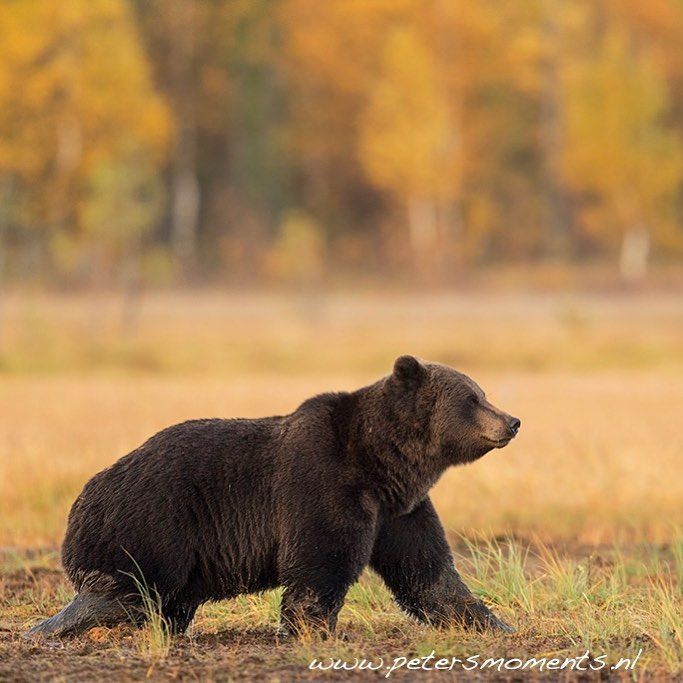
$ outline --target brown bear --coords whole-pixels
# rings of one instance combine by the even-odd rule
[[[292,414],[258,419],[194,419],[165,429],[86,483],[72,508],[62,551],[62,563],[78,595],[60,613],[35,626],[28,634],[61,636],[132,619],[142,624],[146,616],[139,584],[145,582],[173,632],[185,632],[200,604],[283,586],[281,621],[283,630],[299,634],[302,627],[332,632],[348,589],[367,565],[380,575],[406,613],[431,624],[459,623],[477,628],[512,630],[467,589],[455,568],[445,535],[427,492],[449,466],[473,462],[492,449],[504,447],[517,433],[521,421],[493,407],[475,381],[448,367],[404,355],[396,360],[392,374],[357,391],[321,394],[306,401]]]

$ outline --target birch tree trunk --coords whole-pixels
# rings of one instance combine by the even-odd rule
[[[636,282],[641,280],[645,277],[647,270],[650,251],[650,235],[648,230],[641,225],[635,225],[628,229],[624,234],[622,238],[619,261],[619,269],[621,278],[628,282]]]
[[[571,234],[572,224],[571,205],[565,188],[561,171],[561,157],[564,144],[564,117],[560,76],[558,66],[560,55],[558,54],[561,37],[561,28],[558,23],[562,0],[543,0],[544,13],[542,27],[545,56],[541,65],[542,89],[540,107],[540,135],[543,163],[545,194],[548,207],[550,231],[549,238],[549,246],[551,253],[561,256],[567,255]]]
[[[418,272],[421,276],[433,275],[436,264],[435,257],[438,238],[437,209],[434,201],[413,196],[409,201],[408,210],[409,236],[415,265]]]
[[[196,145],[197,129],[194,96],[194,72],[193,68],[195,47],[195,0],[174,0],[173,52],[171,56],[172,84],[176,101],[177,123],[176,140],[171,168],[171,185],[172,189],[171,220],[172,247],[176,262],[185,273],[194,265],[196,257],[200,193],[197,175]]]

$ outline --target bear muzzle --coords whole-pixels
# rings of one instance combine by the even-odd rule
[[[521,419],[504,414],[497,421],[497,433],[484,435],[484,439],[490,443],[495,448],[501,448],[507,445],[518,433],[521,426]]]

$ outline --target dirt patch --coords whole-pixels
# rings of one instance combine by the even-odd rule
[[[3,575],[1,579],[2,583],[2,592],[7,596],[15,596],[38,587],[42,590],[55,590],[60,586],[66,584],[66,580],[63,573],[60,569],[53,569],[42,567],[36,567],[31,569],[25,569],[19,570]]]

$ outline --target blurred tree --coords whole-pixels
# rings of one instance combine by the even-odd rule
[[[174,136],[170,157],[169,179],[170,201],[170,240],[178,271],[187,275],[196,264],[201,189],[198,176],[197,65],[200,58],[197,46],[197,36],[201,36],[206,26],[205,3],[197,3],[193,0],[137,0],[135,4],[158,81],[169,102],[174,122]]]
[[[191,268],[195,265],[200,198],[200,187],[197,175],[197,152],[196,91],[195,87],[196,77],[195,59],[197,24],[197,10],[195,0],[173,0],[160,7],[155,18],[165,20],[168,27],[170,52],[169,59],[173,98],[173,110],[176,120],[176,132],[171,163],[171,184],[172,198],[171,209],[172,243],[174,252],[181,270]]]
[[[365,266],[373,256],[381,263],[383,253],[367,248],[377,231],[382,213],[387,213],[392,209],[368,181],[358,157],[358,140],[361,115],[372,87],[379,64],[382,35],[410,15],[415,0],[351,0],[320,3],[315,0],[282,0],[278,20],[282,35],[282,77],[287,87],[286,118],[284,128],[284,142],[293,166],[292,171],[294,199],[315,218],[331,242],[348,243],[357,240],[364,244]]]
[[[322,278],[324,267],[324,245],[320,228],[309,216],[299,211],[292,211],[285,216],[269,256],[269,267],[272,274],[286,281],[292,281],[305,286],[317,285]]]
[[[0,255],[5,254],[5,271],[80,274],[129,270],[133,244],[155,252],[156,271],[166,273],[172,257],[176,274],[212,277],[220,268],[232,277],[301,276],[290,260],[301,244],[302,258],[323,267],[322,258],[366,270],[405,265],[408,258],[422,274],[437,277],[485,259],[527,259],[552,253],[564,256],[619,252],[624,275],[642,273],[651,244],[661,252],[683,249],[681,147],[683,128],[683,6],[680,0],[522,0],[514,4],[488,0],[135,0],[71,0],[65,3],[13,0],[0,12],[0,194]]]
[[[393,30],[385,41],[379,78],[368,97],[368,105],[361,119],[359,155],[371,181],[394,194],[397,200],[407,208],[411,247],[418,267],[424,274],[434,273],[441,244],[437,215],[440,206],[459,197],[461,161],[455,113],[450,111],[434,57],[430,50],[411,27],[401,27]]]
[[[74,0],[67,3],[13,2],[0,13],[0,39],[4,52],[0,72],[0,176],[11,179],[23,199],[23,226],[44,235],[43,244],[77,243],[88,232],[77,209],[94,175],[101,167],[115,165],[133,153],[158,174],[169,135],[169,122],[166,109],[152,89],[147,66],[140,48],[135,27],[127,3],[117,0]],[[108,228],[125,232],[126,226],[112,224]]]
[[[543,0],[539,22],[540,42],[540,81],[539,134],[544,183],[543,188],[548,208],[548,222],[550,229],[547,236],[548,252],[556,256],[567,256],[570,249],[573,226],[572,204],[562,166],[562,152],[566,145],[566,104],[564,100],[562,72],[567,58],[566,47],[567,15],[572,9],[571,5],[560,0]]]
[[[127,158],[119,158],[94,170],[79,206],[79,222],[83,229],[84,237],[102,276],[111,281],[111,272],[117,264],[121,264],[121,279],[124,291],[123,328],[129,332],[137,322],[142,279],[143,238],[158,221],[162,209],[164,195],[163,186],[155,169],[145,157],[141,158],[133,153]]]
[[[208,241],[204,256],[215,253],[212,243],[236,229],[240,240],[264,253],[268,238],[275,234],[280,214],[287,203],[287,164],[282,154],[281,123],[283,113],[278,72],[278,47],[277,0],[169,0],[135,0],[148,52],[155,67],[156,78],[171,105],[177,131],[169,171],[170,196],[170,238],[178,265],[188,274],[192,271],[202,240]]]
[[[668,106],[665,83],[652,56],[644,46],[637,46],[624,26],[613,23],[600,28],[597,43],[566,67],[566,141],[563,158],[567,179],[574,191],[582,197],[582,222],[589,235],[601,245],[620,245],[620,261],[622,276],[636,279],[644,274],[652,238],[661,239],[675,229],[678,198],[683,180],[683,156],[680,138],[667,122]]]
[[[279,65],[280,55],[280,31],[277,21],[279,0],[253,0],[245,3],[234,16],[234,31],[231,40],[227,41],[227,64],[233,83],[234,95],[230,112],[233,140],[229,161],[229,175],[236,194],[241,195],[259,217],[269,237],[275,234],[280,214],[290,199],[287,195],[287,172],[288,160],[285,156],[281,144],[285,114]]]

